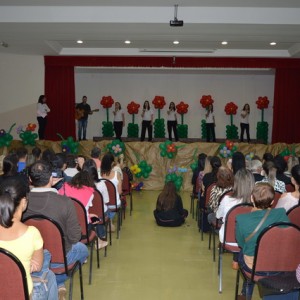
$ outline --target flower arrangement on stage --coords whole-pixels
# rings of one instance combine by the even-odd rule
[[[61,134],[57,133],[58,136],[62,139],[61,144],[62,152],[67,153],[77,154],[78,153],[78,149],[79,143],[75,141],[74,140],[72,136],[70,136],[66,139],[63,138]]]
[[[34,146],[38,137],[38,134],[34,132],[36,128],[36,124],[32,123],[28,123],[24,131],[22,125],[18,126],[17,131],[18,134],[22,141],[23,145],[29,145]]]
[[[144,183],[143,185],[143,182],[138,182],[140,183],[135,182],[133,184],[132,182],[131,188],[136,191],[141,191],[143,187]]]
[[[226,115],[230,115],[230,125],[227,125],[226,128],[226,138],[229,139],[238,139],[238,130],[237,126],[233,124],[233,115],[236,115],[238,107],[235,103],[231,102],[227,103],[224,110],[226,114]]]
[[[246,161],[252,161],[252,160],[254,156],[254,152],[251,152],[245,156]]]
[[[204,109],[205,108],[207,110],[209,106],[210,105],[214,103],[214,101],[211,96],[212,95],[203,95],[201,99],[200,98],[200,103]],[[206,139],[207,134],[206,129],[206,121],[207,120],[203,119],[201,121],[201,137],[202,139]]]
[[[110,96],[103,96],[100,102],[101,105],[106,109],[107,121],[103,121],[102,124],[102,131],[103,137],[113,137],[114,134],[113,123],[109,121],[109,108],[111,108],[114,103],[114,101],[112,97]]]
[[[10,128],[8,132],[7,132],[3,129],[0,130],[0,147],[5,147],[3,146],[9,147],[11,144],[12,139],[13,141],[13,136],[10,134],[12,129],[16,124],[14,123]]]
[[[149,177],[149,176],[152,171],[152,166],[148,164],[144,159],[137,164],[134,165],[130,167],[131,172],[138,178],[144,177],[145,179]]]
[[[172,141],[168,140],[167,139],[164,143],[160,143],[159,147],[161,151],[160,153],[161,157],[166,157],[170,159],[173,159],[177,154],[179,148],[184,147],[184,145],[180,146],[176,146]]]
[[[257,108],[261,110],[261,122],[257,122],[256,134],[256,138],[259,140],[263,140],[266,144],[268,141],[268,123],[264,121],[264,109],[267,109],[269,104],[269,102],[268,97],[264,96],[266,97],[258,97],[257,102],[256,100]]]
[[[181,124],[179,124],[177,125],[178,137],[181,138],[187,138],[188,136],[188,125],[184,124],[183,125],[184,119],[184,113],[185,115],[188,111],[188,107],[190,106],[182,101],[176,106],[177,113],[181,115]]]
[[[173,181],[175,185],[177,191],[179,191],[182,185],[183,181],[183,173],[185,173],[187,172],[187,168],[183,167],[178,167],[174,166],[176,167],[170,167],[168,170],[168,172],[165,177],[165,183],[170,182],[168,181]]]
[[[127,106],[127,110],[130,115],[132,115],[132,123],[129,123],[127,129],[127,133],[128,137],[130,137],[137,138],[138,136],[139,129],[138,124],[135,124],[135,115],[138,114],[139,108],[140,108],[140,104],[136,103],[133,101],[131,101]]]
[[[165,100],[163,96],[155,96],[155,97],[152,102],[152,104],[154,104],[155,109],[158,109],[158,119],[155,119],[154,124],[154,137],[159,138],[164,138],[165,136],[165,126],[164,119],[160,117],[160,110],[163,109],[166,104]]]
[[[125,144],[121,141],[118,139],[116,139],[107,145],[107,149],[115,156],[119,156],[125,152]]]
[[[235,153],[237,151],[237,147],[232,141],[228,140],[226,140],[226,142],[221,144],[219,147],[219,153],[222,158],[228,158],[232,157],[233,153]]]
[[[296,156],[295,147],[294,145],[291,151],[289,148],[285,148],[279,155],[280,155],[286,160],[284,161],[288,161],[288,159],[292,156]]]

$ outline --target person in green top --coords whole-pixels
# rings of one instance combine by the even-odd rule
[[[251,272],[255,252],[256,242],[259,235],[265,228],[274,223],[279,222],[289,222],[289,220],[284,209],[283,208],[277,209],[271,209],[275,193],[273,187],[268,183],[259,183],[254,186],[251,198],[254,207],[251,213],[238,215],[236,218],[236,239],[239,246],[242,249],[239,256],[239,264],[246,272]],[[244,281],[242,295],[246,295],[246,286],[248,289],[248,296],[252,295],[254,286],[253,284],[246,284]],[[248,238],[256,228],[263,218],[264,218],[265,214],[268,214],[266,218],[255,234],[252,237]],[[259,275],[270,275],[270,272],[263,274],[261,274],[266,272],[259,272]]]

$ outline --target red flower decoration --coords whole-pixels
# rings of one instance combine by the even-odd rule
[[[200,104],[201,104],[203,108],[207,108],[209,105],[213,104],[214,100],[212,99],[211,95],[203,95],[201,99],[200,100]]]
[[[36,128],[36,124],[32,123],[29,123],[27,126],[26,131],[30,131],[34,132]]]
[[[176,105],[177,112],[180,114],[185,114],[189,111],[188,110],[189,105],[184,103],[184,102],[181,101],[178,105]]]
[[[257,108],[261,110],[264,109],[268,108],[269,102],[268,98],[266,96],[264,97],[258,97],[258,98],[257,102],[256,100]]]
[[[113,98],[110,96],[103,96],[101,102],[100,100],[100,104],[104,107],[102,108],[111,108],[114,102]]]
[[[167,145],[167,152],[170,153],[176,153],[177,149],[175,145],[175,144],[172,143],[172,144]]]
[[[127,109],[129,114],[138,114],[138,109],[139,111],[140,104],[138,104],[133,101],[131,102],[127,105]]]
[[[163,109],[163,108],[166,104],[166,103],[163,96],[155,96],[155,97],[152,102],[154,105],[156,109]]]
[[[224,109],[227,115],[235,115],[237,112],[238,107],[235,103],[231,102],[230,102],[226,104],[225,109]]]

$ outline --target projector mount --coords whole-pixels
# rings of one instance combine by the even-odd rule
[[[174,20],[170,20],[170,26],[175,27],[182,27],[184,23],[183,20],[178,20],[177,18],[178,4],[174,5]]]

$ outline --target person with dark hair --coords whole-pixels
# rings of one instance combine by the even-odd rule
[[[186,218],[188,215],[188,211],[183,208],[182,200],[176,191],[176,187],[173,181],[170,181],[165,184],[163,191],[159,195],[157,199],[156,208],[153,213],[156,221],[157,225],[167,227],[175,227],[180,226],[184,223]]]
[[[176,107],[174,102],[170,102],[169,109],[167,112],[167,125],[169,140],[172,141],[172,130],[173,130],[176,143],[178,141],[177,126],[177,120]]]
[[[47,114],[51,111],[46,103],[46,99],[45,95],[40,95],[38,100],[37,109],[37,119],[39,126],[38,133],[40,141],[41,140],[43,140],[45,136],[44,136],[47,123]]]
[[[125,128],[125,117],[124,112],[121,107],[121,105],[119,102],[115,102],[115,109],[113,112],[114,117],[114,121],[113,126],[114,124],[114,129],[116,136],[116,138],[120,140],[121,142],[122,130],[124,126]]]
[[[15,255],[21,262],[25,270],[29,295],[31,300],[44,299],[54,300],[58,298],[57,286],[54,273],[49,268],[50,254],[47,250],[43,251],[43,239],[38,229],[33,226],[27,226],[21,222],[22,215],[27,206],[27,200],[26,195],[28,191],[23,182],[15,178],[11,178],[0,184],[0,247],[9,251]],[[40,282],[34,282],[33,278],[44,278],[44,285]]]
[[[243,142],[244,133],[246,130],[247,142],[250,143],[249,123],[250,107],[248,103],[246,103],[243,108],[241,114],[241,121],[240,125],[241,129],[240,142]]]
[[[78,126],[78,139],[79,141],[84,140],[86,140],[86,133],[88,121],[88,115],[93,113],[89,104],[87,104],[87,96],[83,96],[82,98],[82,102],[76,105],[77,118]]]
[[[44,150],[42,153],[41,160],[47,161],[47,162],[51,164],[51,161],[55,159],[55,152],[51,149],[47,148],[49,149]]]
[[[22,172],[26,167],[26,163],[27,159],[28,151],[25,147],[19,147],[18,149],[17,147],[16,153],[18,157],[18,164],[17,162],[18,168],[18,172]]]
[[[78,165],[77,157],[73,154],[70,153],[66,155],[66,170],[65,168],[64,172],[68,177],[68,181],[70,181],[70,179],[78,173],[77,165]]]
[[[282,194],[277,203],[276,208],[283,208],[287,211],[293,207],[297,205],[298,205],[300,196],[299,190],[300,184],[300,165],[297,165],[292,168],[291,175],[291,182],[294,186],[295,187],[295,191]]]
[[[231,166],[234,176],[238,170],[241,169],[246,168],[246,162],[244,154],[240,152],[234,152],[232,156],[232,159]]]
[[[283,173],[287,170],[287,163],[283,156],[279,155],[276,155],[273,160],[273,161],[275,165],[276,170],[277,168],[276,177],[277,179],[284,182],[287,186],[287,184],[291,184],[291,179]]]
[[[98,175],[100,175],[101,163],[100,157],[101,153],[101,149],[98,147],[94,147],[91,151],[91,158],[95,161],[97,170],[98,171]]]
[[[154,114],[153,110],[150,107],[149,101],[145,101],[143,106],[143,110],[141,115],[142,117],[142,124],[141,139],[142,143],[145,139],[146,129],[148,130],[148,141],[152,141],[153,120]]]
[[[193,186],[193,193],[199,192],[199,190],[201,190],[202,186],[202,180],[204,175],[203,173],[207,156],[205,153],[200,153],[198,156],[198,163],[197,167],[193,172],[193,174],[191,182]],[[196,186],[197,180],[201,180],[198,183],[199,189],[197,192],[196,190]],[[201,175],[200,173],[201,171]]]
[[[31,153],[28,154],[26,164],[27,167],[31,165],[38,160],[42,159],[41,158],[42,151],[41,150],[39,147],[34,147],[31,152]]]
[[[263,159],[263,163],[269,161],[273,161],[274,157],[271,153],[267,152],[265,154],[264,152]]]
[[[65,244],[67,260],[68,265],[78,261],[82,264],[85,262],[88,256],[88,249],[83,243],[79,242],[81,238],[81,230],[77,216],[76,210],[72,200],[65,196],[59,195],[57,190],[51,187],[61,179],[52,177],[52,166],[48,163],[42,160],[36,162],[30,167],[29,174],[33,187],[28,195],[29,200],[27,209],[24,214],[24,218],[37,214],[41,214],[51,218],[57,222],[62,228],[65,238]],[[65,275],[56,275],[57,284],[59,289],[62,293],[66,291],[64,284],[68,277]],[[64,266],[61,264],[53,263],[53,267]]]
[[[211,104],[207,107],[207,111],[205,116],[206,118],[206,141],[209,142],[212,135],[212,141],[215,142],[216,142],[215,133],[215,117],[213,111],[213,104]]]
[[[220,158],[216,156],[214,156],[210,159],[211,171],[211,172],[205,174],[203,178],[203,185],[205,190],[206,190],[208,186],[217,181],[217,174],[218,170],[222,164]]]
[[[251,213],[237,215],[236,220],[236,239],[238,244],[242,250],[239,254],[239,264],[241,268],[250,273],[253,266],[253,262],[254,258],[257,239],[260,233],[271,224],[278,222],[289,222],[289,220],[284,209],[283,208],[275,209],[270,209],[275,195],[274,188],[268,183],[259,183],[254,186],[251,199],[254,207]],[[244,280],[242,295],[246,296],[246,288],[248,288],[247,295],[251,298],[253,292],[254,284],[247,283]],[[267,275],[262,272],[258,272],[260,276]],[[268,276],[270,276],[270,272],[268,272]],[[263,224],[259,225],[263,221]]]

